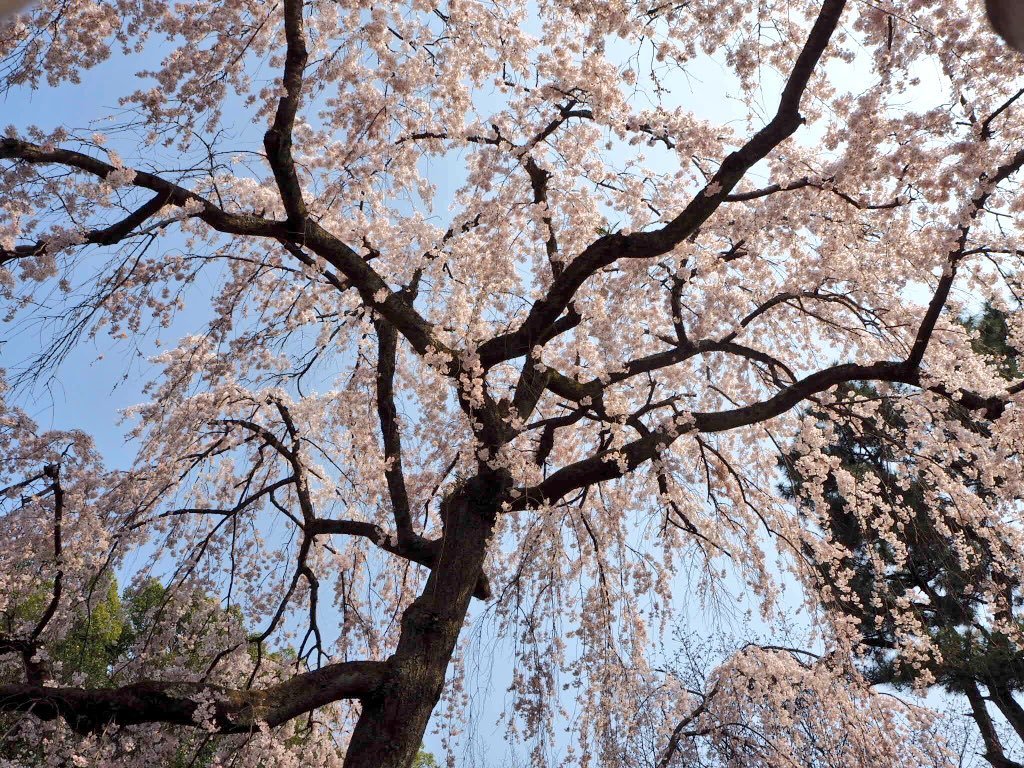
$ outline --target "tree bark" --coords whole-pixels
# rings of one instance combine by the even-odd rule
[[[397,650],[387,661],[384,679],[380,686],[362,701],[362,710],[347,751],[343,768],[409,768],[417,753],[431,715],[440,697],[448,668],[476,586],[483,573],[484,560],[498,510],[511,484],[507,476],[494,473],[481,473],[452,492],[443,504],[444,532],[440,553],[421,594],[403,614]]]
[[[992,700],[1020,738],[1024,741],[1024,710],[1014,697],[1013,692],[1007,685],[990,685],[989,689]]]
[[[972,716],[978,727],[986,748],[984,758],[995,768],[1024,768],[1021,764],[1011,759],[1007,758],[998,734],[989,714],[984,700],[978,686],[973,680],[964,685],[964,692],[971,706]]]

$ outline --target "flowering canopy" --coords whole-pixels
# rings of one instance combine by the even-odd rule
[[[23,367],[9,369],[1,406],[0,708],[21,764],[198,764],[409,766],[439,700],[442,732],[455,741],[467,716],[471,664],[459,637],[475,604],[515,654],[504,722],[536,765],[954,765],[933,715],[870,686],[857,663],[864,651],[850,551],[828,533],[826,485],[834,483],[852,514],[888,544],[882,569],[909,562],[900,536],[918,512],[836,465],[820,412],[840,423],[865,423],[883,400],[906,424],[891,472],[904,456],[961,571],[983,557],[974,630],[1016,639],[1023,555],[1020,381],[1008,381],[957,318],[983,301],[1007,311],[1009,345],[1023,349],[1018,297],[1024,151],[1024,64],[988,29],[980,0],[785,0],[667,3],[620,0],[431,2],[48,0],[0,26],[0,75],[7,90],[75,84],[87,69],[114,57],[143,75],[108,134],[13,125],[0,138],[0,286],[12,328],[44,316],[57,331]],[[83,431],[42,431],[23,410],[22,392],[83,340],[107,332],[127,351],[148,348],[171,323],[194,331],[155,356],[144,402],[126,413],[133,464],[111,469]],[[656,651],[683,615],[731,579],[743,584],[769,627],[782,613],[780,582],[800,583],[811,635],[803,648],[740,639],[731,652],[686,675]],[[140,588],[160,574],[164,589],[129,647],[118,650],[101,685],[49,651],[108,595],[115,574]],[[894,598],[886,613],[891,663],[917,669],[921,686],[940,646],[921,617],[948,579]],[[811,503],[797,509],[779,490],[778,455],[793,456]],[[700,78],[717,70],[730,90],[730,115]],[[869,382],[877,396],[853,402],[837,394],[849,382]],[[439,186],[440,169],[458,179],[452,195]]]

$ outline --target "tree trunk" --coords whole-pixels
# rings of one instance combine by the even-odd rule
[[[440,554],[421,594],[403,614],[397,650],[388,660],[384,680],[374,693],[363,699],[362,711],[353,733],[343,768],[409,768],[417,753],[430,717],[441,695],[448,667],[466,616],[472,595],[483,570],[484,559],[498,509],[509,486],[507,478],[492,473],[475,477],[455,490],[443,503],[444,535]]]
[[[976,682],[972,680],[964,684],[964,692],[972,708],[972,716],[978,727],[986,747],[985,758],[994,768],[1024,768],[1021,764],[1006,757],[1001,741],[989,714],[983,697]]]
[[[988,685],[992,700],[1020,738],[1024,742],[1024,710],[1014,697],[1011,689],[1005,685]]]

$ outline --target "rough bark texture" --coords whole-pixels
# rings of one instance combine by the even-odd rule
[[[415,758],[432,712],[440,697],[448,668],[476,586],[481,576],[486,552],[498,510],[510,485],[505,476],[490,473],[478,475],[460,486],[444,503],[445,532],[438,561],[431,573],[421,594],[403,614],[400,638],[395,652],[388,661],[383,682],[374,692],[362,699],[363,708],[346,755],[344,768],[408,768]]]

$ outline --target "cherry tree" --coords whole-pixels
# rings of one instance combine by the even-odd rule
[[[889,545],[881,570],[909,562],[900,534],[921,513],[835,465],[818,411],[838,423],[864,424],[879,401],[847,402],[845,384],[866,383],[902,415],[907,463],[932,500],[932,530],[970,573],[975,628],[1018,644],[1023,555],[1020,391],[957,318],[983,302],[1011,311],[1018,300],[1024,144],[1024,60],[991,33],[980,0],[789,0],[665,3],[624,0],[423,2],[48,0],[0,25],[0,75],[7,91],[73,85],[109,58],[142,75],[106,131],[32,127],[24,114],[0,138],[0,278],[10,338],[35,320],[52,333],[26,361],[7,361],[0,424],[3,543],[0,598],[0,710],[6,730],[50,764],[166,765],[189,749],[208,764],[409,767],[431,722],[455,745],[468,708],[467,619],[491,622],[509,650],[508,737],[535,765],[954,765],[938,714],[872,686],[863,674],[864,640],[850,550],[828,532],[826,484]],[[145,400],[122,414],[134,462],[114,468],[81,429],[42,429],[25,409],[34,381],[77,375],[61,363],[73,349],[106,333],[144,381]],[[809,627],[800,646],[739,637],[732,652],[683,673],[659,652],[684,613],[720,596],[730,580],[740,583],[768,627],[785,619],[781,588],[798,586]],[[107,596],[113,577],[141,586],[157,575],[163,595],[98,686],[67,660],[47,653]],[[942,646],[921,616],[937,595],[911,590],[885,605],[889,660],[925,686]],[[778,456],[796,461],[808,503],[796,507],[779,488]],[[715,109],[726,97],[699,80],[719,71],[736,114]],[[1008,311],[1008,343],[1022,350],[1022,314]],[[441,171],[459,179],[450,196],[437,183]]]

